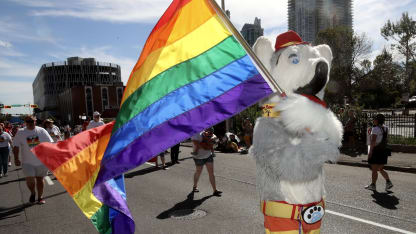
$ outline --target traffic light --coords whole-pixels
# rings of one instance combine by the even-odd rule
[[[31,104],[30,107],[33,108],[38,108],[38,105],[36,104]]]

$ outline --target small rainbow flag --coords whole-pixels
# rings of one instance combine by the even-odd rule
[[[269,86],[246,51],[223,21],[213,1],[207,0],[174,0],[155,26],[147,40],[140,57],[133,69],[126,87],[121,104],[121,108],[116,120],[110,141],[101,164],[101,168],[97,180],[98,184],[121,174],[147,161],[162,151],[184,140],[206,128],[227,119],[272,93],[274,89]]]
[[[101,161],[110,138],[114,122],[108,124],[88,130],[74,136],[67,140],[56,143],[42,143],[32,149],[33,153],[44,163],[66,190],[87,218],[91,219],[94,225],[100,233],[134,233],[134,224],[129,210],[127,207],[123,175],[105,182],[94,188]],[[106,201],[105,205],[102,201]]]

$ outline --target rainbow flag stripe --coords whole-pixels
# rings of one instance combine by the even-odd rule
[[[126,204],[126,200],[123,179],[122,177],[110,180],[94,188],[97,176],[100,169],[100,164],[111,135],[114,122],[102,126],[88,130],[77,135],[65,141],[58,142],[57,144],[49,143],[43,143],[32,149],[33,153],[44,163],[66,190],[87,218],[91,219],[94,225],[100,233],[112,233],[115,219],[118,215],[130,217],[127,219],[131,226],[124,229],[134,230],[134,224]],[[104,195],[111,197],[110,202],[103,205]],[[110,217],[110,212],[118,214]],[[93,193],[93,189],[97,191],[98,196]]]
[[[153,29],[143,49],[140,57],[132,71],[124,93],[119,114],[113,129],[112,135],[102,161],[100,170],[97,180],[97,185],[119,175],[145,162],[164,150],[186,139],[207,127],[222,121],[238,113],[273,92],[256,67],[247,53],[223,22],[212,6],[209,0],[174,0]]]

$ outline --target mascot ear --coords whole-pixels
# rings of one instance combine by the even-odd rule
[[[274,52],[274,49],[271,41],[267,38],[263,36],[260,36],[256,41],[253,47],[254,52],[263,64],[268,71],[272,70],[271,69],[271,59]]]
[[[329,46],[325,44],[321,44],[323,45],[319,45],[315,47],[313,48],[315,48],[319,51],[320,55],[326,59],[328,62],[330,66],[333,58],[332,52]]]

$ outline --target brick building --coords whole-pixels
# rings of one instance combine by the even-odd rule
[[[68,112],[61,113],[61,109],[66,109],[59,106],[58,101],[60,96],[64,103],[68,103],[71,99],[72,106],[83,106],[75,101],[82,101],[81,98],[76,96],[83,93],[85,98],[85,92],[72,88],[81,86],[80,90],[84,87],[92,87],[91,92],[97,86],[98,91],[107,86],[107,95],[102,95],[107,96],[108,106],[116,106],[117,100],[117,87],[122,90],[123,84],[121,80],[121,73],[119,65],[111,63],[99,62],[92,58],[69,57],[65,62],[55,62],[44,64],[41,67],[32,85],[34,97],[34,103],[38,105],[37,116],[40,120],[51,117],[59,119],[68,117]],[[89,107],[85,109],[84,113],[88,115],[92,115],[91,109],[100,111],[107,108],[97,105],[93,105],[89,102]],[[97,100],[104,101],[100,99],[101,95],[94,91],[94,96],[91,96],[91,100]],[[111,91],[114,85],[114,93]],[[65,94],[70,96],[65,98]]]
[[[64,123],[75,124],[79,124],[82,122],[79,116],[85,116],[92,117],[94,111],[100,112],[102,118],[115,118],[117,115],[121,101],[124,88],[122,83],[118,84],[110,85],[79,86],[70,88],[62,92],[58,97],[58,103],[60,116],[60,120]]]

